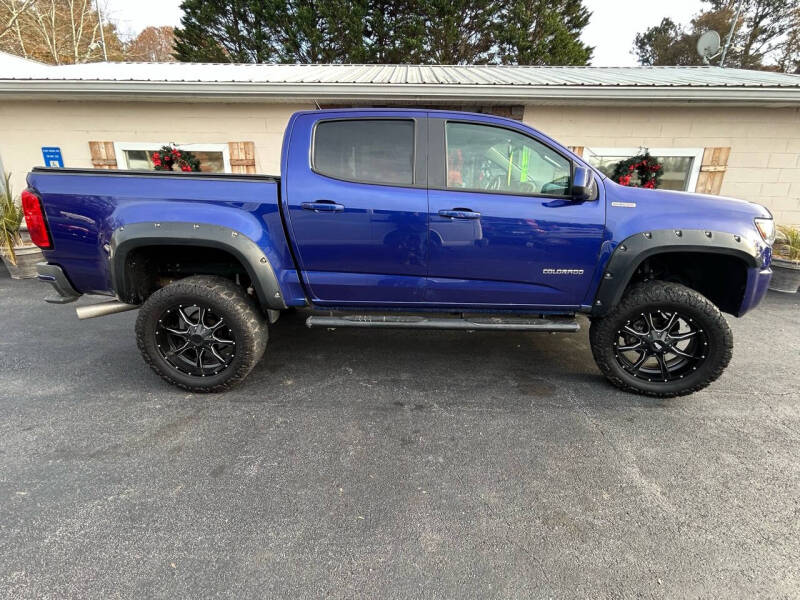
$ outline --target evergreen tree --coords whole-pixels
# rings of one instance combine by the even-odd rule
[[[419,2],[412,0],[372,0],[369,4],[368,16],[364,33],[366,38],[366,54],[365,62],[390,64],[419,63],[425,54],[425,43],[426,29],[424,16],[419,9]]]
[[[492,0],[430,0],[421,4],[425,21],[425,42],[420,62],[438,64],[478,64],[495,62],[494,38],[497,28],[499,2]]]
[[[515,2],[505,3],[500,15],[497,37],[500,46],[499,59],[502,63],[533,65],[541,64],[560,65],[587,65],[590,59],[593,49],[580,41],[580,34],[589,21],[591,14],[583,5],[582,0],[520,0]]]
[[[590,17],[581,0],[512,0],[506,3],[495,0],[306,0],[184,0],[182,26],[176,32],[175,57],[183,61],[246,62],[470,64],[493,63],[546,64],[587,64],[591,51],[578,37]]]

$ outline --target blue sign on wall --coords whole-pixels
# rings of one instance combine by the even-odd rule
[[[63,168],[64,164],[60,147],[42,147],[42,153],[45,166],[50,167],[59,167]]]

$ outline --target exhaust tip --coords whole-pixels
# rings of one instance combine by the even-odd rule
[[[140,308],[140,305],[130,304],[115,300],[115,301],[106,302],[83,306],[76,307],[76,312],[78,319],[82,320],[104,316],[112,314],[124,312]]]

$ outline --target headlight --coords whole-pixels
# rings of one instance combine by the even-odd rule
[[[775,240],[775,224],[773,218],[755,218],[754,221],[757,228],[760,234],[766,243],[771,246]]]

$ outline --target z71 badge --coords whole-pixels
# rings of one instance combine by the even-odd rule
[[[541,271],[545,275],[584,275],[584,269],[573,269],[551,268],[545,268]]]

